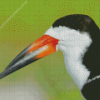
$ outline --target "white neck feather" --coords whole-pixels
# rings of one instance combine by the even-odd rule
[[[79,57],[77,54],[77,58],[75,54],[77,51],[76,52],[74,48],[73,51],[71,49],[72,53],[71,51],[72,55],[68,55],[67,53],[63,53],[64,57],[64,60],[66,68],[69,74],[73,79],[77,85],[80,90],[82,89],[88,78],[90,74],[90,71],[87,70],[89,69],[85,68],[87,67],[82,64],[82,59],[79,58],[81,58],[81,54]]]
[[[69,74],[73,79],[77,85],[80,90],[82,89],[88,78],[90,74],[90,70],[89,72],[87,68],[86,67],[86,66],[83,65],[82,62],[83,59],[82,59],[84,55],[87,50],[87,46],[88,47],[90,46],[92,42],[91,38],[90,38],[88,33],[84,32],[82,33],[81,34],[79,30],[76,30],[65,27],[60,26],[55,28],[51,27],[49,30],[47,30],[45,34],[49,35],[55,38],[59,39],[59,44],[58,42],[57,48],[58,48],[63,52],[65,64],[66,66],[66,68]]]

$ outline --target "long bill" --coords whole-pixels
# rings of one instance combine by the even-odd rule
[[[1,74],[0,72],[0,79],[1,79],[10,74],[22,68],[23,67],[24,67],[29,64],[35,61],[48,55],[56,51],[56,45],[57,45],[59,40],[52,37],[48,35],[44,35],[41,37],[33,43],[26,48],[13,59],[12,61],[6,68]]]

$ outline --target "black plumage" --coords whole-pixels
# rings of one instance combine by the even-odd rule
[[[53,23],[53,27],[65,26],[72,29],[79,30],[81,34],[83,32],[88,32],[92,40],[92,43],[88,49],[88,50],[85,54],[83,58],[83,63],[87,68],[90,72],[91,71],[90,75],[88,79],[88,80],[91,79],[92,79],[97,76],[100,75],[100,32],[99,28],[93,20],[92,18],[86,15],[78,14],[72,14],[74,15],[69,15],[61,18],[56,21]],[[82,90],[82,93],[84,97],[88,100],[100,100],[99,91],[100,93],[100,78],[99,78],[95,80],[85,84]]]

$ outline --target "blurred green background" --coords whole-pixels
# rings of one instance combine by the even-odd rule
[[[0,3],[0,71],[1,73],[12,60],[14,57],[26,47],[44,34],[44,33],[53,23],[53,22],[61,17],[71,14],[84,14],[88,15],[93,18],[93,19],[100,28],[100,0],[47,0],[1,0]],[[59,51],[33,63],[27,66],[0,80],[0,100],[84,100],[78,88],[67,72],[64,63],[64,59],[61,51],[59,49]]]

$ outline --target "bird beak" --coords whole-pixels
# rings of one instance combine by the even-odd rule
[[[48,35],[44,35],[41,37],[33,43],[26,48],[12,60],[12,61],[6,68],[1,74],[0,72],[0,79],[3,78],[8,75],[14,72],[27,65],[37,60],[50,54],[56,51],[57,51],[56,46],[57,45],[59,40],[52,37]]]

